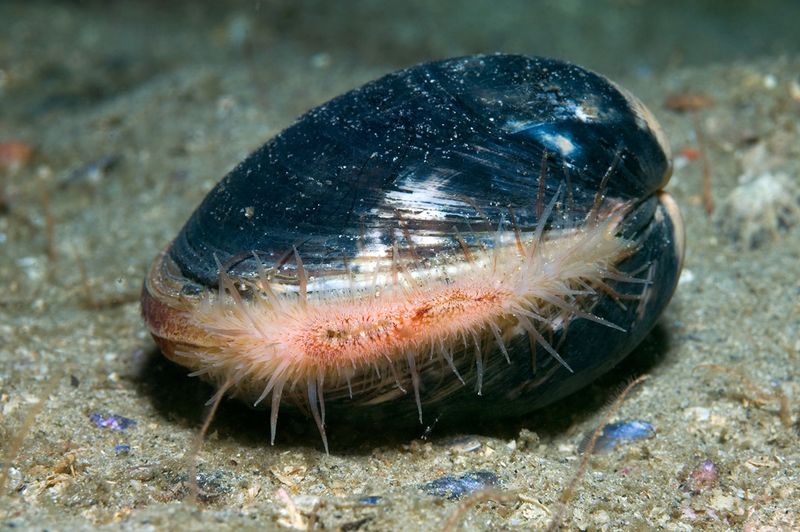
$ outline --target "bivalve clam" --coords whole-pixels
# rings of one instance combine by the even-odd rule
[[[241,162],[211,191],[174,240],[155,260],[143,285],[143,318],[165,356],[219,386],[219,391],[269,408],[273,443],[280,406],[302,410],[315,420],[327,450],[327,419],[367,420],[377,429],[425,419],[521,415],[573,393],[615,365],[646,336],[672,296],[682,264],[683,228],[675,202],[663,190],[671,173],[670,153],[659,125],[640,101],[600,75],[559,60],[513,55],[468,56],[423,64],[387,75],[313,109]]]

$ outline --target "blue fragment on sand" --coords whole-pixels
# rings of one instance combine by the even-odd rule
[[[124,444],[119,444],[114,446],[114,450],[117,455],[125,455],[129,454],[131,449],[130,445]]]
[[[434,480],[423,485],[422,488],[428,494],[440,497],[445,497],[452,500],[460,498],[478,491],[499,485],[499,479],[494,473],[487,471],[476,471],[463,474],[457,477],[447,475]]]
[[[114,414],[107,415],[99,413],[93,413],[89,415],[89,419],[94,422],[97,427],[120,431],[125,430],[136,425],[137,421],[126,417]]]
[[[612,423],[606,425],[598,438],[592,451],[593,454],[608,454],[618,446],[622,444],[643,439],[654,437],[656,432],[652,424],[646,421],[640,420],[631,420]],[[591,438],[591,433],[579,444],[579,452],[584,452]]]

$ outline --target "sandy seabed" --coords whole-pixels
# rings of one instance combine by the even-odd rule
[[[713,31],[698,38],[696,63],[670,55],[681,35],[607,39],[606,54],[582,55],[587,47],[566,43],[554,50],[534,40],[498,38],[496,28],[519,28],[527,12],[490,16],[481,32],[469,33],[483,2],[434,28],[445,7],[426,10],[418,28],[402,26],[410,15],[401,8],[394,18],[370,3],[354,2],[352,20],[376,20],[360,39],[348,17],[314,2],[292,7],[289,2],[233,3],[229,8],[197,13],[181,3],[168,9],[159,2],[120,3],[111,11],[100,4],[7,2],[1,6],[0,77],[0,143],[21,142],[35,151],[0,158],[0,463],[5,476],[0,492],[0,526],[11,529],[153,528],[222,529],[317,528],[351,530],[441,529],[464,503],[432,495],[419,487],[442,476],[489,471],[500,480],[494,494],[466,509],[456,525],[477,530],[544,528],[559,510],[559,498],[580,463],[579,444],[600,422],[617,393],[635,376],[648,374],[613,416],[613,420],[646,420],[657,434],[592,458],[562,516],[568,529],[787,529],[800,527],[800,274],[800,57],[797,50],[756,49],[753,56],[726,59]],[[190,503],[184,454],[197,436],[211,389],[162,359],[140,320],[138,294],[147,267],[213,185],[232,166],[310,107],[395,68],[433,57],[498,50],[561,55],[608,73],[639,96],[658,116],[675,151],[675,172],[668,189],[684,210],[687,234],[685,269],[675,297],[652,334],[619,368],[574,396],[528,418],[445,432],[433,430],[384,436],[332,429],[332,454],[323,453],[313,422],[282,421],[277,445],[269,447],[267,414],[224,401],[198,459],[199,502]],[[545,2],[537,20],[568,21],[577,14]],[[704,155],[712,178],[713,215],[704,207]],[[698,111],[679,111],[675,95],[702,96]],[[613,34],[617,18],[598,14],[592,31]],[[622,67],[612,57],[626,50],[642,50],[636,62]],[[646,19],[645,6],[628,7],[617,16]],[[687,21],[676,17],[675,26],[691,32]],[[598,11],[620,3],[596,2]],[[301,10],[317,10],[311,23]]]

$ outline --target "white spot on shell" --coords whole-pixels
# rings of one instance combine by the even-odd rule
[[[586,123],[590,122],[594,122],[598,117],[597,113],[595,109],[588,108],[582,105],[578,105],[575,109],[575,117],[582,122]]]
[[[548,134],[544,134],[540,137],[549,147],[563,156],[567,156],[573,153],[576,148],[575,144],[568,138],[560,134],[554,135]]]

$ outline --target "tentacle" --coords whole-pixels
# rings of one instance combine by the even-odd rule
[[[310,374],[306,380],[307,394],[308,404],[322,439],[326,454],[329,454],[329,450],[327,438],[323,420],[321,416],[318,404],[318,392],[316,380]]]
[[[422,412],[422,408],[420,394],[420,388],[419,375],[416,367],[416,363],[414,353],[409,351],[405,354],[407,359],[411,376],[412,384],[414,391],[415,399],[418,411],[419,419],[420,423],[423,423]]]

